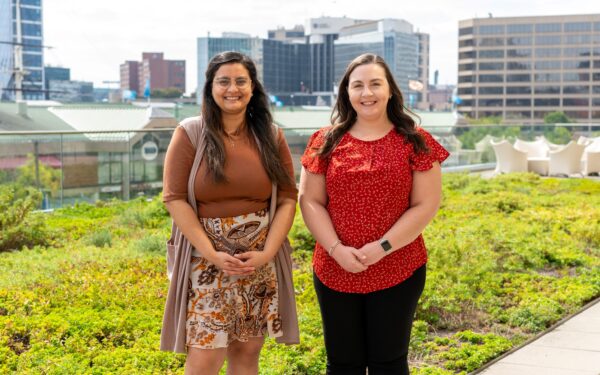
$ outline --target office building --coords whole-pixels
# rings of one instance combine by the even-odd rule
[[[257,68],[257,73],[266,90],[270,93],[282,94],[304,91],[309,78],[308,73],[308,48],[306,44],[302,43],[269,39],[262,39],[245,34],[235,33],[224,33],[222,37],[201,37],[197,39],[198,57],[198,99],[200,103],[202,95],[201,91],[206,81],[205,74],[210,59],[217,54],[226,51],[236,51],[251,57]]]
[[[64,80],[49,80],[49,99],[55,101],[66,103],[94,102],[94,88],[92,82]]]
[[[419,69],[419,36],[413,32],[413,26],[406,21],[398,19],[382,19],[384,20],[366,22],[343,28],[334,44],[335,81],[339,81],[343,75],[348,64],[357,56],[363,53],[374,53],[384,58],[390,69],[396,81],[404,95],[406,104],[411,107],[416,107],[419,92],[417,89],[427,85],[427,81],[419,84],[414,84],[409,87],[409,81],[420,82]]]
[[[22,81],[22,89],[23,99],[32,100],[40,100],[45,99],[44,86],[44,73],[43,68],[44,64],[43,43],[42,10],[41,0],[19,0],[20,5],[17,13],[15,0],[0,0],[0,41],[17,43],[19,28],[21,36],[22,61],[24,73]],[[13,71],[15,67],[15,45],[1,43],[0,48],[0,80],[1,98],[7,100],[15,100],[15,77]],[[19,14],[21,21],[17,27],[17,14]]]
[[[185,75],[186,69],[184,60],[164,60],[164,53],[154,52],[144,52],[142,55],[142,61],[127,61],[120,65],[120,84],[121,90],[130,90],[136,92],[138,96],[144,96],[145,88],[149,85],[150,90],[175,88],[184,93],[186,89],[185,84]]]
[[[70,81],[70,68],[55,67],[47,66],[44,68],[44,72],[46,92],[46,99],[50,99],[50,86],[49,81]]]
[[[558,111],[579,122],[597,121],[600,116],[600,14],[580,15],[468,19],[459,22],[459,29],[458,108],[459,112],[472,118],[499,116],[507,123],[541,123],[548,113]]]

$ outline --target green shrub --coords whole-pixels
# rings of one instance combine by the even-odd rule
[[[101,229],[96,231],[89,235],[87,241],[88,245],[99,247],[108,247],[112,246],[112,236],[111,232],[107,229]]]
[[[30,247],[38,245],[46,246],[51,242],[52,236],[44,224],[42,214],[31,212],[38,207],[41,201],[42,197],[41,193],[36,189],[28,187],[25,188],[14,185],[0,185],[0,251],[13,250],[18,250],[25,246]]]
[[[164,253],[166,250],[166,240],[164,236],[155,234],[145,236],[139,239],[134,241],[132,245],[133,249],[139,252],[148,253]]]

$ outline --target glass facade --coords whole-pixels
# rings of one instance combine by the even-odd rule
[[[600,47],[600,14],[587,15],[498,18],[484,18],[459,21],[459,32],[458,91],[463,101],[468,100],[470,105],[458,104],[458,111],[468,116],[479,118],[491,113],[489,108],[480,109],[471,105],[474,101],[480,107],[497,106],[503,118],[522,123],[539,123],[547,111],[571,111],[576,119],[582,121],[596,121],[600,119],[584,116],[600,112],[596,105],[600,100],[594,100],[600,93],[600,88],[594,86],[600,79]],[[504,107],[516,107],[533,106],[532,111],[507,111]],[[584,111],[573,107],[586,107]],[[490,95],[498,96],[491,100]],[[477,76],[477,80],[468,78]],[[536,111],[537,106],[544,107]]]
[[[43,68],[44,62],[43,43],[42,6],[40,0],[21,0],[19,12],[21,20],[20,24],[22,45],[23,67],[26,72],[22,82],[22,89],[23,99],[30,100],[40,100],[45,99],[45,89]],[[15,100],[15,85],[13,73],[14,67],[14,46],[10,44],[1,44],[0,49],[0,86],[2,90],[1,97],[5,100]],[[16,18],[17,12],[15,0],[0,0],[0,41],[17,43],[17,25]]]
[[[0,48],[0,99],[7,99],[14,94],[8,90],[11,79],[14,61],[13,54],[13,45],[1,43]],[[10,41],[13,39],[12,35],[11,0],[0,0],[0,41]]]
[[[415,95],[416,101],[416,94],[410,91],[408,85],[408,80],[418,80],[418,44],[419,42],[417,34],[412,34],[397,32],[379,32],[370,34],[368,39],[361,42],[356,42],[340,40],[336,41],[335,46],[335,80],[339,81],[343,75],[347,66],[354,58],[363,53],[374,53],[383,57],[390,68],[395,79],[400,89],[405,95],[407,104],[410,104],[411,99],[411,95]]]

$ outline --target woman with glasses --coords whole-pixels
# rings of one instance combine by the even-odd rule
[[[174,223],[193,247],[188,285],[185,343],[187,351],[185,374],[218,374],[227,357],[228,374],[257,374],[259,355],[265,336],[278,337],[284,336],[279,300],[278,277],[274,259],[286,238],[293,221],[297,194],[290,151],[282,132],[273,126],[266,93],[258,79],[255,64],[246,56],[236,52],[225,52],[217,55],[209,62],[203,91],[201,116],[185,120],[175,131],[166,155],[164,174],[163,199]],[[276,184],[276,208],[269,224],[269,208],[273,184]],[[189,134],[196,129],[201,135],[194,145]],[[188,184],[193,187],[194,207],[189,203]]]
[[[351,62],[341,80],[331,126],[317,131],[310,140],[302,160],[303,167],[300,184],[300,206],[306,224],[318,243],[313,256],[314,282],[323,322],[328,374],[364,375],[368,367],[368,375],[393,374],[409,374],[407,355],[412,322],[418,300],[424,288],[427,254],[421,233],[434,216],[440,204],[441,192],[441,162],[450,155],[431,135],[417,125],[404,106],[402,95],[387,65],[381,57],[365,53]]]

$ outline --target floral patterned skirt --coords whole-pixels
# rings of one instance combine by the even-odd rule
[[[236,340],[244,342],[249,338],[265,336],[278,337],[282,335],[281,320],[278,309],[278,289],[275,265],[273,260],[255,270],[254,274],[247,276],[227,276],[213,264],[205,260],[195,248],[192,254],[190,271],[186,331],[186,343],[188,347],[205,349],[224,348]],[[268,210],[264,209],[251,214],[224,218],[200,218],[201,224],[212,242],[216,251],[225,251],[232,255],[249,251],[263,251],[268,231]]]

